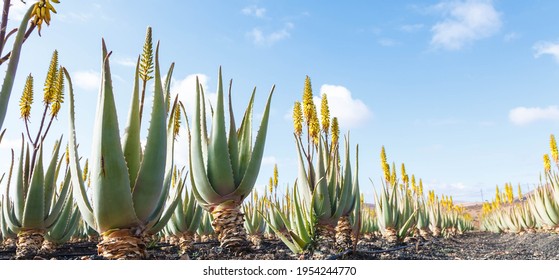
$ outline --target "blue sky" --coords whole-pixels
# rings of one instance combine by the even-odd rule
[[[50,26],[43,28],[42,38],[34,34],[25,45],[5,125],[8,131],[0,152],[1,158],[9,158],[9,147],[16,146],[23,126],[17,106],[26,75],[32,73],[36,80],[35,91],[37,100],[53,50],[58,49],[60,63],[68,68],[75,85],[78,124],[77,132],[81,155],[88,157],[99,84],[102,36],[113,53],[111,63],[121,130],[125,124],[133,79],[133,64],[141,50],[147,26],[152,26],[154,40],[161,40],[161,64],[165,70],[172,61],[176,63],[172,90],[190,107],[194,90],[194,77],[198,76],[208,92],[215,92],[218,67],[223,66],[224,79],[233,79],[234,106],[239,120],[253,87],[257,87],[255,118],[259,121],[269,89],[276,84],[264,161],[257,188],[262,188],[271,174],[274,162],[278,164],[281,185],[293,184],[296,176],[296,151],[292,134],[291,109],[295,101],[301,99],[305,76],[310,75],[316,99],[324,92],[329,96],[332,114],[340,118],[342,132],[350,131],[352,145],[360,145],[360,184],[368,202],[373,200],[371,178],[378,188],[381,180],[380,149],[384,144],[390,162],[405,163],[408,171],[423,179],[427,189],[454,196],[455,201],[480,201],[482,189],[486,200],[494,194],[495,186],[506,183],[521,184],[525,192],[537,185],[542,167],[542,155],[548,151],[549,136],[559,128],[559,40],[558,17],[559,1],[509,1],[495,0],[445,1],[109,1],[61,0]],[[61,134],[67,135],[67,107],[63,103],[61,116],[49,137],[51,141]],[[178,163],[187,161],[187,145],[183,137],[177,150]],[[14,26],[24,10],[16,0],[11,16],[10,27]],[[39,121],[39,102],[35,103],[32,118],[34,131]],[[0,168],[6,171],[8,164],[3,159]]]

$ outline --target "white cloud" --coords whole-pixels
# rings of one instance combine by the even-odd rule
[[[358,99],[354,99],[350,91],[346,88],[342,86],[323,84],[320,89],[320,94],[325,94],[327,95],[330,112],[330,117],[337,117],[341,127],[349,128],[358,126],[368,120],[372,117],[372,113],[366,105],[365,103]],[[314,101],[317,107],[317,111],[320,112],[321,97],[314,97]]]
[[[535,52],[535,57],[537,58],[541,56],[542,55],[551,55],[559,64],[559,43],[545,42],[537,42],[533,47],[533,48]]]
[[[282,29],[267,34],[260,28],[255,28],[251,31],[246,34],[248,38],[252,40],[254,44],[261,46],[270,46],[282,40],[289,38],[291,35],[291,31],[294,27],[293,23],[287,22]]]
[[[73,76],[74,83],[76,86],[81,88],[85,90],[95,90],[99,89],[101,82],[101,75],[100,73],[95,71],[90,70],[88,71],[83,71],[75,72]]]
[[[534,107],[529,108],[525,107],[518,107],[510,110],[509,115],[509,119],[513,124],[518,125],[526,125],[534,122],[546,120],[551,121],[559,121],[559,108],[556,106],[550,106],[546,108]]]
[[[465,46],[478,40],[490,37],[497,33],[502,26],[501,15],[495,8],[491,0],[467,0],[465,1],[448,1],[442,2],[432,7],[436,11],[443,13],[444,19],[438,22],[430,29],[433,33],[431,44],[436,47],[448,50],[458,50]]]
[[[264,18],[266,13],[266,8],[262,8],[252,5],[254,6],[248,6],[242,9],[241,11],[244,15],[253,16],[259,18]]]

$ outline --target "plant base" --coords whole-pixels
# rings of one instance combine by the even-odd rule
[[[44,239],[44,230],[36,230],[30,229],[32,230],[23,230],[18,233],[17,236],[18,237],[16,245],[16,259],[27,259],[37,255],[43,243]]]
[[[146,246],[143,237],[138,235],[134,234],[132,229],[123,229],[102,233],[102,241],[97,245],[98,249],[98,254],[107,259],[116,260],[135,260],[144,259],[147,257]]]
[[[335,234],[336,244],[340,249],[344,250],[350,248],[353,242],[352,241],[352,228],[348,217],[346,216],[342,216],[338,221],[338,223],[335,229],[336,233]]]
[[[226,248],[235,251],[244,251],[249,249],[249,245],[247,239],[247,234],[244,225],[244,214],[240,212],[238,207],[234,208],[218,207],[211,212],[214,219],[212,225],[220,243],[222,248]]]
[[[189,232],[185,232],[187,233],[184,233],[180,236],[178,241],[179,249],[179,254],[182,255],[186,254],[187,251],[191,248],[194,241],[194,233]]]

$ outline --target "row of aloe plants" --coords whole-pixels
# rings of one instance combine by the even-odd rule
[[[179,244],[185,253],[197,235],[215,236],[223,248],[235,251],[247,250],[251,242],[257,245],[263,233],[280,238],[295,254],[311,250],[326,251],[324,244],[337,244],[337,248],[344,249],[354,244],[360,234],[370,234],[378,231],[392,243],[418,233],[428,236],[429,226],[435,235],[470,229],[469,221],[452,205],[443,206],[434,196],[427,204],[423,199],[422,186],[416,187],[412,176],[412,193],[404,170],[401,184],[394,167],[375,197],[375,211],[366,208],[361,198],[358,177],[358,146],[353,159],[349,135],[345,135],[343,155],[339,146],[339,125],[336,118],[330,119],[326,95],[322,98],[320,122],[313,99],[310,77],[306,79],[302,103],[296,102],[294,107],[295,141],[299,165],[299,174],[287,197],[251,195],[259,173],[265,145],[273,86],[266,103],[262,119],[254,141],[252,133],[252,115],[255,94],[254,90],[239,127],[235,121],[229,84],[229,103],[225,104],[221,68],[218,74],[217,102],[211,112],[211,131],[207,126],[206,98],[200,83],[196,83],[195,112],[190,124],[183,105],[170,95],[170,85],[174,64],[169,67],[165,81],[161,73],[158,42],[153,56],[151,28],[148,29],[142,55],[138,57],[128,120],[122,137],[116,111],[110,66],[110,53],[102,42],[102,79],[94,125],[92,155],[82,164],[75,127],[75,97],[70,73],[58,64],[58,53],[54,52],[45,83],[43,116],[36,136],[32,138],[28,125],[33,97],[33,77],[28,77],[20,103],[21,116],[26,128],[18,158],[12,153],[12,166],[1,182],[6,186],[2,199],[1,230],[3,240],[17,237],[17,256],[23,258],[37,254],[41,247],[50,248],[76,238],[93,237],[98,239],[98,253],[108,259],[142,259],[147,257],[146,247],[150,240],[167,237]],[[60,157],[63,137],[56,141],[48,166],[43,165],[43,143],[64,102],[64,91],[67,91],[69,120],[67,149]],[[189,140],[189,168],[178,167],[174,162],[174,150],[176,137],[184,120]],[[152,108],[145,147],[141,145],[142,118],[147,81],[154,79]],[[277,169],[271,185],[278,186]],[[226,107],[228,107],[229,132],[226,127]],[[383,165],[386,173],[389,168],[384,156]],[[37,5],[27,13],[36,13]]]
[[[518,194],[517,198],[514,197],[513,186],[509,183],[505,184],[504,191],[500,191],[497,186],[495,198],[490,202],[483,203],[481,228],[484,230],[499,233],[505,232],[516,233],[551,232],[556,231],[559,227],[559,175],[557,167],[559,167],[559,157],[556,141],[554,135],[550,135],[550,140],[551,160],[549,155],[545,154],[543,158],[544,164],[544,175],[535,189],[527,194],[523,195],[520,185],[518,187]],[[552,161],[554,162],[556,168],[552,168]]]

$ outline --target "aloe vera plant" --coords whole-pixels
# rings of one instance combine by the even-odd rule
[[[70,105],[69,124],[70,146],[70,167],[75,199],[85,222],[101,234],[102,239],[98,245],[99,254],[109,259],[140,259],[146,257],[146,248],[143,239],[145,235],[154,234],[163,228],[170,218],[178,202],[178,197],[181,192],[179,187],[167,208],[165,206],[170,187],[173,167],[174,129],[174,114],[170,114],[167,122],[164,91],[161,80],[159,61],[159,44],[156,48],[153,105],[145,149],[142,150],[140,143],[139,93],[138,86],[138,64],[134,75],[135,83],[127,129],[121,143],[113,92],[109,61],[110,56],[103,41],[103,56],[102,81],[94,128],[92,154],[89,159],[91,174],[92,204],[88,199],[79,162],[75,132],[74,107],[74,96],[70,76],[66,70],[63,70],[68,80]],[[179,109],[175,100],[172,111]]]
[[[191,129],[190,160],[191,180],[194,192],[199,204],[212,214],[214,228],[222,247],[237,250],[244,250],[248,248],[248,244],[243,214],[240,210],[243,200],[249,195],[253,188],[259,172],[265,144],[271,100],[275,86],[271,91],[267,100],[262,119],[254,144],[252,142],[252,111],[255,92],[254,90],[238,131],[235,123],[231,100],[231,91],[229,91],[229,136],[227,136],[225,124],[224,96],[221,72],[220,68],[218,76],[217,101],[213,117],[211,134],[209,138],[207,134],[204,94],[197,80],[196,87],[195,114]]]
[[[178,236],[179,253],[185,254],[187,250],[191,248],[196,232],[199,227],[202,218],[203,210],[198,204],[191,189],[190,195],[183,186],[183,193],[179,196],[177,205],[174,213],[166,227],[169,234],[173,236]],[[181,178],[177,183],[177,187],[186,183],[186,178]]]
[[[25,146],[22,138],[22,145],[17,169],[15,175],[10,173],[8,181],[12,180],[12,175],[14,175],[13,203],[10,199],[10,182],[7,185],[2,204],[3,215],[6,223],[10,230],[18,235],[16,258],[28,258],[37,254],[43,242],[45,233],[54,226],[61,213],[66,197],[70,190],[69,175],[65,176],[62,189],[56,199],[54,191],[62,162],[58,158],[61,139],[56,142],[50,162],[45,172],[43,165],[43,148],[40,144],[38,156],[33,163],[30,158],[29,146]]]
[[[244,225],[248,235],[248,240],[257,248],[261,247],[262,239],[263,235],[267,226],[264,219],[265,208],[264,199],[259,197],[256,191],[252,191],[255,193],[251,198],[251,200],[247,201],[243,204],[243,211],[245,215],[245,221]]]

